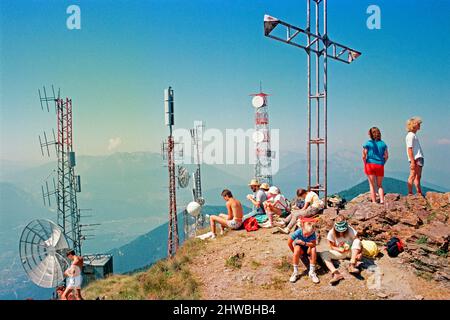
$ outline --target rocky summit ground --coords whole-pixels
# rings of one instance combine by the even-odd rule
[[[320,262],[317,272],[321,282],[313,285],[306,273],[295,283],[290,283],[289,278],[292,272],[291,253],[287,245],[288,235],[272,233],[273,229],[260,229],[251,233],[244,230],[229,231],[213,240],[190,239],[184,244],[174,258],[162,260],[147,271],[128,276],[113,276],[90,285],[84,290],[87,298],[126,299],[277,299],[312,299],[316,300],[343,299],[450,299],[450,277],[448,247],[450,236],[450,193],[428,193],[425,197],[388,194],[384,205],[370,203],[368,194],[359,195],[338,212],[347,217],[351,225],[356,228],[362,238],[376,241],[382,251],[376,259],[364,259],[361,275],[356,277],[347,272],[348,261],[341,262],[340,268],[345,279],[335,286],[329,285],[331,275]],[[319,251],[327,250],[326,233],[332,226],[338,211],[334,208],[328,208],[323,213],[317,226],[320,237]],[[405,251],[395,258],[388,257],[383,245],[393,236],[399,236],[405,243]]]
[[[290,251],[287,246],[288,235],[272,234],[272,229],[261,229],[253,232],[241,231],[230,231],[214,240],[209,240],[201,254],[193,261],[190,268],[200,284],[200,294],[203,299],[450,299],[448,243],[450,232],[449,218],[450,210],[449,194],[429,193],[426,198],[415,196],[404,197],[397,194],[387,194],[385,205],[370,203],[368,194],[361,195],[349,203],[340,213],[348,217],[350,222],[360,233],[363,238],[376,240],[382,249],[384,244],[393,235],[399,236],[406,244],[406,251],[396,258],[390,258],[383,249],[376,259],[364,259],[361,276],[355,277],[346,271],[349,262],[344,261],[340,267],[345,279],[335,286],[330,285],[331,274],[327,272],[323,265],[319,266],[318,275],[321,280],[320,284],[313,284],[306,274],[293,284],[288,281],[292,271]],[[326,231],[330,228],[337,213],[334,208],[328,208],[321,217],[319,225],[321,240],[318,251],[326,250]]]

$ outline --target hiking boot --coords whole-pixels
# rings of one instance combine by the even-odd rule
[[[344,278],[339,272],[335,272],[333,275],[331,281],[330,279],[330,284],[333,285],[337,284],[339,281],[344,279]]]
[[[348,272],[351,274],[360,274],[361,270],[360,272],[360,268],[359,270],[355,265],[351,264],[349,267]]]
[[[287,234],[289,234],[290,230],[286,227],[285,228],[277,227],[277,230],[282,233]]]
[[[309,276],[311,279],[313,283],[318,284],[320,281],[315,272],[309,272]]]
[[[298,279],[300,275],[298,274],[299,273],[294,271],[289,280],[291,283],[295,283]]]

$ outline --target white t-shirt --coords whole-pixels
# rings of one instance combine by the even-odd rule
[[[412,148],[414,159],[415,160],[422,157],[423,159],[423,152],[420,145],[419,141],[415,133],[411,132],[407,132],[409,133],[406,136],[406,148],[408,160],[410,160],[409,157],[408,152],[408,148]]]
[[[310,203],[310,206],[314,208],[321,208],[319,207],[323,206],[323,202],[315,192],[311,191],[309,192],[308,192],[305,198],[305,203]]]
[[[272,198],[273,202],[275,205],[275,207],[284,210],[282,209],[287,209],[288,207],[286,199],[283,195],[279,194]]]
[[[335,243],[337,247],[341,247],[346,243],[350,246],[352,245],[353,241],[357,235],[357,233],[355,229],[350,226],[348,226],[348,232],[347,232],[345,237],[340,237],[336,238],[333,229],[329,231],[326,239]]]

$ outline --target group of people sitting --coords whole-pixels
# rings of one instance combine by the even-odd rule
[[[253,211],[246,215],[243,214],[243,208],[241,202],[233,197],[232,192],[226,188],[221,195],[226,202],[227,214],[210,215],[210,223],[211,231],[200,238],[216,238],[216,225],[219,225],[222,234],[225,227],[232,230],[240,229],[246,219],[253,217],[258,221],[258,225],[263,228],[275,228],[274,233],[280,232],[286,234],[290,234],[288,245],[293,254],[292,261],[294,270],[289,280],[295,283],[300,276],[299,269],[300,258],[307,267],[310,279],[315,283],[319,283],[320,281],[315,271],[318,253],[316,248],[318,240],[315,228],[317,217],[324,208],[324,203],[314,191],[308,191],[304,189],[298,189],[295,196],[291,201],[287,200],[276,186],[270,186],[266,183],[259,183],[255,178],[248,184],[254,194],[248,194],[247,198],[253,206]],[[332,261],[350,258],[349,273],[354,274],[360,274],[359,266],[362,256],[362,248],[355,229],[351,227],[343,216],[338,215],[334,221],[334,228],[328,232],[327,239],[330,249],[319,254],[327,267],[332,273],[331,284],[335,284],[344,278]]]
[[[289,234],[296,229],[291,235],[288,242],[288,246],[293,253],[293,261],[294,271],[289,281],[294,282],[299,278],[298,265],[300,258],[309,265],[309,276],[315,284],[319,282],[315,269],[317,258],[317,238],[314,228],[315,218],[324,208],[324,203],[314,191],[302,189],[297,190],[296,197],[289,202],[282,194],[278,187],[259,182],[254,178],[248,185],[254,193],[246,196],[251,203],[254,211],[244,216],[241,201],[234,199],[230,190],[223,190],[222,196],[226,202],[228,213],[210,217],[211,232],[201,236],[203,238],[216,238],[216,224],[219,224],[222,234],[225,227],[234,230],[241,228],[245,221],[252,217],[256,219],[260,227],[267,228],[275,228],[274,233],[279,232]],[[344,278],[331,261],[350,258],[349,273],[357,275],[360,271],[358,267],[362,258],[362,246],[356,232],[341,215],[334,219],[334,228],[328,232],[327,237],[329,250],[319,253],[327,268],[332,272],[331,284],[337,283]],[[384,173],[384,166],[388,159],[388,147],[381,138],[381,133],[378,127],[371,127],[368,133],[370,139],[362,146],[362,158],[364,166],[364,171],[368,178],[371,200],[375,203],[384,204],[384,190],[382,184]],[[412,194],[413,183],[418,195],[422,195],[420,182],[424,163],[423,152],[416,134],[421,128],[422,120],[418,117],[414,117],[407,120],[406,126],[407,134],[405,139],[407,156],[410,168],[410,174],[408,180],[408,194]]]

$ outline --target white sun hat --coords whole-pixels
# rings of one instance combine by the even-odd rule
[[[270,194],[274,194],[275,195],[279,194],[279,189],[275,186],[271,186],[268,191]]]

